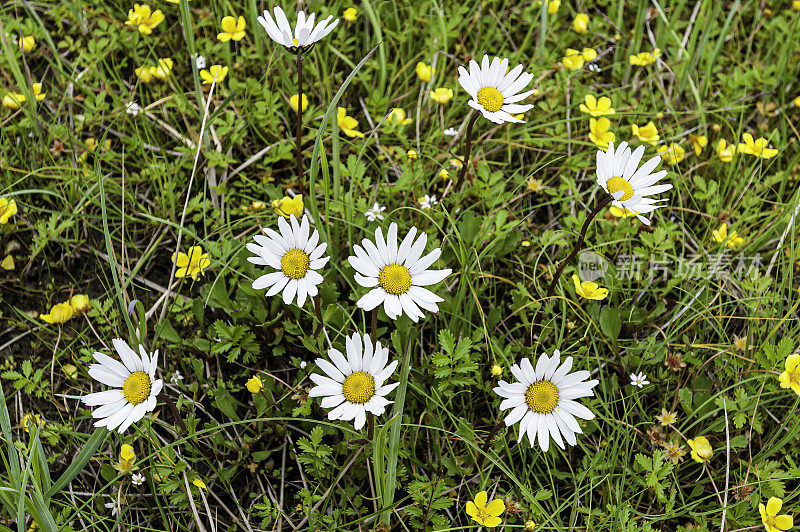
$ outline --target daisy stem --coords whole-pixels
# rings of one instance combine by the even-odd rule
[[[485,439],[481,447],[481,452],[478,456],[476,460],[476,470],[480,470],[482,466],[484,458],[487,453],[493,439],[499,431],[504,425],[504,421],[501,419],[491,430]]]
[[[376,341],[377,329],[378,324],[377,323],[378,312],[377,307],[371,311],[371,328],[370,337],[373,344],[374,345]]]
[[[572,261],[581,249],[583,245],[586,233],[591,222],[603,208],[609,204],[613,199],[611,195],[606,195],[588,216],[584,223],[577,241],[570,255],[563,261],[559,265],[554,275],[550,286],[547,293],[547,298],[552,297],[559,279],[568,263]]]
[[[188,440],[188,438],[190,433],[188,428],[184,422],[174,402],[163,392],[158,394],[157,398],[167,404],[173,415],[178,425]],[[198,444],[194,442],[191,442],[197,450],[201,452],[207,459],[212,460],[216,459],[213,452],[210,448]]]
[[[319,334],[322,330],[324,325],[323,320],[321,309],[321,299],[319,293],[313,297],[313,305],[315,309],[316,316],[318,320],[318,323],[315,330],[315,336]]]
[[[302,54],[298,53],[296,57],[298,76],[298,101],[296,131],[296,147],[297,169],[297,178],[301,191],[304,187],[303,182],[303,169],[302,150],[301,146],[302,140],[302,132],[303,112],[302,91],[303,73]]]
[[[458,190],[465,176],[470,156],[472,136],[472,128],[480,113],[474,112],[467,125],[465,136],[465,143],[464,156],[462,162],[463,163],[458,175],[455,185],[454,190]]]

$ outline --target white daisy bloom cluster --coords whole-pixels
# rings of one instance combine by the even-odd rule
[[[391,223],[385,240],[381,228],[376,228],[374,243],[368,239],[362,239],[362,246],[354,245],[355,256],[348,257],[348,261],[356,271],[355,278],[358,284],[371,290],[357,301],[357,306],[369,311],[382,304],[387,315],[394,320],[404,313],[415,322],[424,316],[422,309],[432,312],[439,312],[437,303],[445,300],[424,287],[438,283],[450,275],[452,269],[434,270],[427,269],[441,256],[441,249],[437,248],[423,257],[428,235],[423,233],[415,240],[417,229],[413,226],[398,247],[397,224]]]
[[[469,71],[463,67],[459,67],[459,82],[464,89],[471,97],[468,103],[471,107],[481,112],[485,118],[495,123],[514,122],[521,123],[525,121],[512,116],[530,110],[534,105],[517,103],[534,94],[535,90],[521,92],[533,79],[533,73],[523,73],[523,66],[519,65],[509,71],[509,60],[495,57],[490,61],[489,56],[484,54],[480,67],[474,59],[469,62]]]
[[[333,420],[354,421],[355,430],[360,430],[366,424],[366,412],[381,416],[391,402],[385,396],[398,387],[399,383],[384,384],[394,372],[398,364],[397,360],[387,364],[389,351],[378,342],[373,346],[369,336],[365,334],[363,338],[357,333],[353,333],[351,337],[346,338],[346,357],[337,349],[329,349],[328,354],[332,362],[321,358],[316,360],[316,364],[327,375],[311,374],[310,378],[317,385],[309,391],[309,397],[322,397],[321,406],[329,410],[328,419]]]
[[[297,304],[302,307],[308,297],[315,297],[318,293],[318,286],[324,279],[317,271],[328,263],[330,257],[322,257],[328,244],[319,242],[319,234],[316,229],[310,234],[310,224],[307,216],[303,215],[302,221],[298,222],[296,216],[290,216],[290,224],[283,217],[278,218],[280,233],[268,228],[263,229],[265,235],[254,235],[255,243],[247,243],[247,249],[256,255],[247,258],[252,264],[269,266],[278,271],[259,276],[251,285],[257,290],[268,288],[267,296],[273,296],[282,291],[284,303],[289,304],[296,299]]]
[[[122,339],[112,339],[113,346],[120,358],[121,362],[103,353],[95,352],[93,356],[97,362],[89,367],[89,376],[113,389],[89,394],[81,398],[84,404],[91,407],[97,407],[91,415],[99,420],[94,423],[94,427],[105,427],[110,430],[116,429],[121,433],[154,409],[157,401],[156,397],[162,391],[163,381],[155,378],[158,356],[157,350],[150,356],[142,345],[138,345],[139,355]]]
[[[568,356],[562,365],[560,361],[560,352],[556,349],[551,357],[543,354],[539,357],[535,369],[529,358],[523,358],[519,365],[515,364],[509,369],[519,382],[507,383],[502,379],[494,389],[495,393],[504,399],[500,405],[500,410],[512,409],[505,419],[506,427],[520,422],[518,442],[526,433],[532,448],[537,440],[542,450],[547,452],[551,437],[560,448],[565,449],[564,440],[570,445],[576,445],[576,434],[583,433],[576,419],[592,420],[595,416],[588,408],[576,401],[578,398],[594,396],[592,388],[598,384],[597,380],[586,380],[590,375],[589,371],[582,370],[570,373],[574,359]]]
[[[668,174],[666,170],[652,173],[661,161],[661,156],[654,156],[639,167],[645,150],[645,146],[640,146],[632,152],[627,143],[623,141],[615,151],[614,143],[610,142],[607,151],[597,151],[597,180],[599,185],[614,198],[611,205],[629,210],[635,214],[639,220],[650,226],[650,220],[640,213],[649,213],[660,207],[660,203],[666,199],[654,199],[647,196],[664,192],[673,188],[671,184],[654,185]]]
[[[329,34],[338,25],[338,18],[331,22],[334,17],[330,16],[315,25],[315,12],[307,17],[303,10],[297,12],[297,21],[294,31],[281,7],[275,6],[274,11],[274,20],[268,9],[264,11],[262,16],[257,18],[272,40],[285,47],[291,52],[296,54],[303,53],[309,50],[311,46]]]

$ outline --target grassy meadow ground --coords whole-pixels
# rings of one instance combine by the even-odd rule
[[[685,531],[786,530],[772,497],[783,501],[781,516],[800,510],[798,323],[800,84],[800,2],[607,0],[588,2],[385,0],[350,2],[236,0],[150,1],[165,17],[151,28],[128,24],[132,1],[0,3],[0,415],[0,530],[477,530],[493,511],[504,530]],[[576,445],[544,450],[502,423],[498,381],[516,381],[510,366],[557,350],[600,383],[581,401],[596,417],[580,421]],[[429,289],[445,300],[417,321],[362,309],[356,304],[365,293],[348,259],[355,245],[395,222],[401,238],[413,227],[427,236],[426,252],[442,248],[433,268],[453,271]],[[353,422],[328,418],[319,398],[309,397],[316,361],[354,332],[376,336],[397,362],[387,410],[357,430]],[[271,268],[250,263],[247,243],[282,217],[272,202],[297,195],[328,249],[319,296],[298,307],[251,285]],[[159,352],[157,376],[164,384],[156,408],[122,433],[93,427],[92,411],[79,398],[106,388],[87,373],[96,350],[111,355],[115,337]],[[588,226],[583,252],[568,262],[551,298],[546,295],[557,267],[570,253],[590,212],[606,195],[596,178],[596,152],[613,140],[645,147],[645,160],[658,155],[670,189],[649,224],[605,206]],[[522,123],[494,124],[470,107],[456,69],[484,55],[506,57],[533,75]],[[297,70],[295,56],[270,38],[255,17],[280,4],[294,25],[298,8],[343,19],[304,56],[302,176],[295,153]],[[207,258],[186,276],[171,258],[199,245]],[[585,96],[608,97],[613,111],[590,122]],[[244,17],[244,35],[220,39],[224,16]],[[465,178],[458,179],[469,121],[476,115]],[[385,207],[379,220],[365,214],[375,204]],[[768,139],[755,153],[748,137]],[[572,275],[597,283],[576,288]]]

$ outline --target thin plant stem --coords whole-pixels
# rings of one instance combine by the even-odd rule
[[[465,176],[470,156],[472,136],[472,128],[480,113],[474,112],[468,123],[465,134],[465,144],[464,155],[461,168],[456,181],[454,190],[458,190]]]
[[[302,138],[303,107],[302,97],[303,71],[302,54],[298,53],[296,57],[298,76],[298,104],[297,111],[296,134],[296,148],[297,170],[297,180],[302,191],[304,188],[303,181]]]
[[[317,325],[315,329],[315,336],[321,332],[324,325],[323,320],[321,309],[321,299],[318,293],[315,297],[314,295],[312,302],[315,309],[316,316],[318,321]]]
[[[584,223],[577,241],[570,255],[563,261],[559,265],[554,275],[550,286],[547,293],[547,298],[552,297],[560,277],[567,264],[571,262],[582,248],[587,230],[591,222],[601,210],[613,200],[612,196],[606,194],[606,197],[600,202],[588,216]]]
[[[378,323],[377,325],[378,310],[376,306],[371,312],[371,328],[370,337],[374,347],[376,340],[377,333],[377,329]]]

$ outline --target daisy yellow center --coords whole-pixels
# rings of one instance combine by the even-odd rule
[[[552,412],[558,404],[559,394],[558,388],[551,382],[546,380],[541,380],[535,382],[529,386],[525,394],[526,402],[531,411],[538,413],[545,414]]]
[[[411,285],[411,275],[409,271],[406,267],[399,264],[389,264],[381,269],[378,279],[381,287],[388,293],[394,295],[400,295],[406,293],[409,289]]]
[[[615,176],[608,180],[607,185],[608,191],[612,194],[623,190],[623,195],[619,199],[619,201],[625,201],[629,199],[633,196],[633,186],[625,179],[619,176]]]
[[[343,394],[346,400],[355,404],[363,404],[369,401],[375,395],[375,382],[373,377],[369,374],[362,371],[358,371],[350,374],[345,379],[343,385]]]
[[[281,267],[283,272],[286,277],[296,280],[305,277],[310,265],[310,258],[305,252],[296,248],[290,250],[283,255],[281,259]]]
[[[491,87],[483,87],[478,92],[477,98],[479,103],[489,112],[494,112],[498,111],[502,108],[504,101],[503,95],[497,88]]]
[[[293,38],[295,39],[292,39],[292,43],[293,42],[295,46],[299,46],[299,40],[297,38]]]
[[[135,405],[141,404],[149,397],[151,390],[151,382],[148,374],[142,371],[137,371],[132,373],[128,376],[123,384],[122,390],[125,398],[128,403]]]

